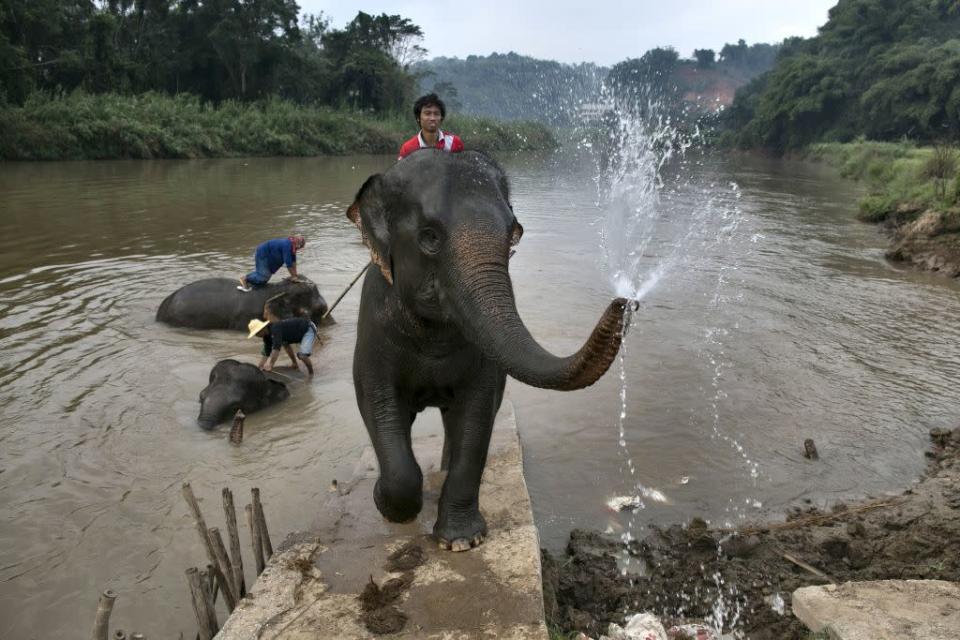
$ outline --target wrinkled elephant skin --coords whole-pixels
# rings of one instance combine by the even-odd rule
[[[271,378],[257,367],[248,363],[242,363],[232,359],[226,359],[218,362],[210,372],[208,386],[201,391],[199,398],[201,406],[198,421],[201,427],[208,430],[233,417],[238,409],[247,415],[289,398],[289,392],[285,384]]]
[[[494,419],[500,405],[507,375],[534,386],[569,391],[589,386],[605,373],[620,348],[626,300],[616,299],[609,305],[584,346],[570,357],[556,357],[545,350],[533,339],[517,313],[508,266],[511,247],[519,241],[523,230],[512,212],[506,175],[490,158],[476,152],[450,153],[422,149],[365,182],[346,214],[357,226],[377,268],[366,272],[360,305],[353,373],[358,405],[379,461],[380,475],[373,494],[376,505],[385,518],[402,522],[416,517],[422,506],[422,473],[411,448],[411,427],[416,414],[429,405],[441,408],[450,467],[441,493],[434,533],[442,547],[460,551],[481,543],[488,530],[478,507],[479,489]]]
[[[269,303],[271,311],[280,319],[297,316],[309,317],[318,325],[328,306],[315,284],[309,281],[272,283],[244,292],[237,289],[237,281],[224,278],[211,278],[196,281],[186,285],[168,296],[161,304],[156,315],[157,321],[174,326],[198,329],[219,329],[246,330],[250,319],[263,317],[265,304]]]

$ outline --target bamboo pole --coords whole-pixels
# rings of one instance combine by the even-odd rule
[[[109,620],[117,594],[110,589],[106,589],[102,593],[99,599],[93,628],[91,636],[92,640],[108,640],[109,626]]]
[[[210,539],[207,532],[207,527],[196,498],[189,483],[183,483],[182,488],[182,492],[185,499],[191,512],[195,526],[200,536],[207,554],[208,560],[211,564],[217,565],[217,558]]]
[[[112,636],[112,640],[127,640],[127,634],[121,629],[117,629]]]
[[[201,576],[196,567],[191,567],[186,570],[186,576],[190,589],[192,601],[192,605],[198,625],[199,635],[200,640],[212,640],[214,634],[211,633],[210,622],[210,615],[208,609],[208,604],[204,594],[204,590],[201,581]]]
[[[232,612],[235,607],[238,600],[238,587],[233,583],[234,579],[234,574],[232,564],[227,553],[221,536],[218,528],[215,527],[208,529],[208,534],[213,545],[218,560],[216,577],[224,596],[228,611]]]
[[[232,492],[229,488],[224,488],[222,492],[223,504],[228,535],[230,542],[230,550],[234,573],[234,580],[238,587],[238,592],[240,599],[246,595],[246,590],[239,534],[234,502]]]
[[[369,267],[371,263],[369,261],[358,274],[353,279],[350,283],[329,308],[326,313],[322,316],[321,320],[329,316],[342,299],[366,271]]]
[[[252,488],[251,490],[253,501],[253,506],[255,519],[255,523],[259,528],[265,560],[269,560],[273,554],[273,550],[269,535],[262,503],[260,500],[260,493],[259,488]]]
[[[263,556],[263,551],[259,528],[256,523],[253,513],[253,506],[248,503],[245,507],[246,518],[251,534],[251,544],[252,544],[257,576],[261,574],[264,569],[265,564]]]
[[[144,634],[137,632],[135,632],[130,635],[130,640],[146,640],[146,638]]]

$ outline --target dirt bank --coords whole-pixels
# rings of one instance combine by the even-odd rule
[[[892,245],[886,254],[887,258],[894,261],[911,263],[919,268],[942,273],[951,277],[960,276],[960,208],[953,208],[945,211],[927,210],[919,214],[917,218],[908,222],[898,222],[898,215],[892,218],[887,227],[892,239]]]
[[[573,530],[566,553],[558,558],[544,552],[544,588],[548,622],[563,631],[582,631],[596,638],[611,622],[624,623],[624,614],[647,611],[660,615],[666,626],[685,620],[722,620],[725,632],[735,627],[748,639],[803,640],[810,634],[791,614],[791,592],[802,586],[857,580],[901,579],[937,579],[960,581],[960,429],[931,431],[930,463],[923,478],[900,496],[856,504],[836,504],[830,512],[801,507],[788,514],[786,521],[745,526],[735,532],[709,529],[702,520],[652,531],[644,541],[625,544],[590,531]],[[646,570],[642,576],[622,577],[616,559],[626,553],[645,562]]]

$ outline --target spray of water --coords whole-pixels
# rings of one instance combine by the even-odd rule
[[[597,163],[596,181],[599,206],[604,213],[601,236],[604,264],[616,295],[639,302],[654,293],[658,287],[679,272],[695,271],[697,261],[721,248],[737,235],[742,215],[736,203],[740,196],[738,185],[698,184],[691,171],[690,149],[700,143],[700,130],[687,122],[679,124],[651,91],[642,89],[623,93],[615,87],[605,87],[602,102],[609,107],[603,121],[603,134],[590,146]],[[621,538],[624,543],[624,553],[619,563],[624,575],[638,572],[631,564],[639,563],[629,551],[631,542],[637,539],[637,514],[646,508],[646,500],[668,501],[662,492],[645,485],[629,451],[627,434],[628,416],[628,378],[626,365],[630,348],[629,314],[618,366],[621,385],[617,428],[619,449],[629,485],[628,505],[633,509]],[[714,327],[705,331],[706,345],[702,352],[712,368],[710,399],[713,436],[725,442],[742,457],[753,479],[759,471],[742,446],[722,428],[723,373],[729,366],[724,354],[726,330]],[[715,574],[711,624],[717,629],[734,627],[740,615],[740,602],[735,585],[724,585],[722,576]],[[736,262],[729,262],[716,272],[711,309],[718,310],[728,298],[731,271],[736,271]],[[643,307],[638,304],[636,313],[643,313]],[[697,585],[694,598],[701,598]]]

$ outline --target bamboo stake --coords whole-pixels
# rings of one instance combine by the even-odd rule
[[[248,504],[245,507],[246,518],[251,534],[251,540],[255,562],[257,577],[261,574],[264,569],[265,564],[263,556],[262,541],[261,542],[259,527],[256,526],[253,511],[252,505]]]
[[[216,580],[215,565],[207,563],[206,568],[209,586],[212,593],[213,603],[215,604],[219,592],[219,588]]]
[[[228,611],[232,612],[235,607],[238,600],[237,596],[238,590],[237,586],[233,584],[234,576],[233,568],[227,553],[221,536],[218,528],[214,527],[207,530],[218,560],[216,577],[224,596]]]
[[[208,612],[207,602],[205,598],[200,575],[196,567],[191,567],[186,570],[186,576],[190,588],[193,608],[198,626],[200,640],[212,640],[213,635],[210,628],[210,616]]]
[[[113,640],[127,640],[127,636],[125,632],[121,629],[119,629],[114,632],[113,637],[112,635]]]
[[[222,493],[223,505],[230,546],[231,557],[234,573],[234,581],[238,588],[238,592],[240,599],[246,595],[246,591],[240,542],[234,502],[232,492],[229,488],[223,488]]]
[[[182,492],[190,510],[197,530],[202,540],[208,559],[211,564],[217,565],[217,558],[210,539],[208,537],[206,524],[202,514],[197,500],[189,483],[183,483],[182,488]]]
[[[109,624],[109,620],[117,594],[110,589],[106,589],[102,593],[99,600],[92,632],[91,636],[92,640],[108,640]]]
[[[201,592],[206,604],[206,609],[208,616],[208,623],[210,631],[213,636],[217,634],[219,627],[211,587],[212,576],[208,576],[205,570],[200,570],[201,586]],[[216,572],[216,567],[213,568]]]
[[[130,640],[146,640],[146,638],[144,634],[137,632],[133,632],[130,637]]]
[[[253,506],[255,519],[255,523],[259,528],[265,560],[269,560],[273,554],[273,550],[268,531],[263,506],[260,500],[260,493],[259,488],[252,488],[251,491],[253,499]]]

